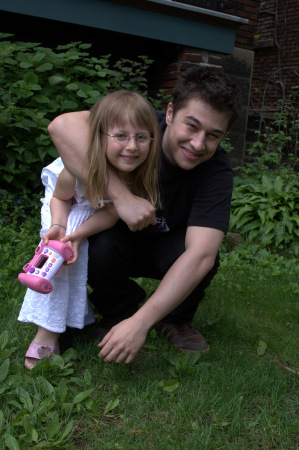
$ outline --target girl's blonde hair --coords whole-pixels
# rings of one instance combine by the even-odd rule
[[[108,129],[116,125],[120,125],[125,118],[129,118],[132,125],[148,130],[152,139],[148,155],[145,161],[132,172],[132,180],[131,191],[136,195],[147,199],[156,207],[160,207],[160,202],[158,184],[158,180],[160,156],[160,145],[159,132],[155,113],[150,103],[143,97],[139,94],[124,90],[112,93],[107,95],[97,102],[91,109],[89,123],[89,140],[87,153],[85,163],[87,167],[87,178],[85,195],[92,206],[97,207],[100,202],[102,206],[108,181],[107,165],[109,164],[106,157],[107,139],[111,139],[101,132],[107,132]]]

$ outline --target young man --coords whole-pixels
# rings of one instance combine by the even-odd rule
[[[157,211],[145,200],[134,197],[112,172],[109,176],[108,196],[113,202],[122,220],[115,227],[89,239],[89,282],[93,289],[91,300],[103,317],[97,328],[101,350],[98,356],[106,361],[130,363],[144,342],[148,331],[153,326],[160,330],[171,342],[182,350],[207,352],[209,348],[207,341],[191,324],[199,303],[219,266],[218,252],[229,222],[233,175],[227,154],[218,146],[238,113],[238,99],[235,87],[222,75],[207,69],[194,67],[184,72],[173,91],[173,102],[169,103],[166,113],[156,112],[161,132],[162,153],[161,158],[160,187],[163,206],[162,211]],[[77,177],[84,180],[83,164],[88,132],[88,111],[63,115],[54,120],[50,126],[49,131],[66,167]],[[131,279],[135,277],[147,277],[161,280],[157,289],[138,310],[138,305],[145,300],[145,292]]]

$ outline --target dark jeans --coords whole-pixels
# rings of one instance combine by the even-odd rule
[[[119,221],[113,228],[89,238],[89,250],[88,281],[93,290],[90,299],[99,313],[105,318],[123,314],[131,315],[137,310],[138,304],[144,301],[146,295],[143,289],[130,278],[144,277],[161,280],[170,267],[185,250],[185,240],[186,228],[164,233],[151,234],[147,231],[137,232],[131,232],[123,222]],[[218,257],[213,268],[185,300],[167,316],[163,320],[168,322],[191,321],[197,309],[199,303],[204,296],[204,292],[211,282],[216,273],[219,266]]]

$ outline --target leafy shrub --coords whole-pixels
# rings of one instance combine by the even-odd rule
[[[43,195],[42,193],[30,194],[30,195],[14,193],[6,191],[7,190],[0,189],[0,195],[1,199],[0,208],[0,226],[13,226],[16,232],[18,231],[24,222],[25,218],[36,220],[40,223],[40,212],[41,204],[40,199]],[[1,242],[1,236],[0,239]]]
[[[254,184],[241,184],[235,187],[233,192],[231,218],[230,223],[230,230],[237,232],[246,237],[249,242],[256,240],[260,242],[262,246],[274,245],[278,248],[291,248],[298,256],[299,252],[299,183],[298,178],[289,176],[277,176],[273,179],[267,175],[263,175],[262,181]]]
[[[257,132],[257,140],[247,152],[252,155],[256,158],[256,167],[260,169],[262,167],[276,169],[280,169],[283,164],[292,168],[298,166],[299,136],[298,132],[299,128],[299,91],[297,85],[287,99],[278,103],[278,108],[271,120],[264,121],[262,130]]]
[[[0,163],[0,187],[14,191],[31,192],[40,187],[40,174],[42,167],[58,156],[47,130],[50,121],[59,114],[88,108],[107,93],[120,89],[127,89],[147,95],[147,82],[145,76],[147,69],[153,61],[144,56],[139,56],[139,61],[118,60],[111,70],[108,55],[97,58],[90,56],[86,50],[91,48],[91,44],[84,44],[79,42],[57,47],[56,51],[43,47],[37,43],[13,42],[5,39],[13,35],[0,34],[0,142],[1,146]],[[164,101],[162,90],[155,101],[155,108]]]

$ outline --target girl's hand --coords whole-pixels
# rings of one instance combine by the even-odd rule
[[[65,231],[66,231],[64,227],[59,225],[52,225],[47,232],[43,235],[42,239],[45,245],[47,245],[50,239],[51,240],[61,240],[65,235]]]
[[[64,236],[61,240],[61,242],[68,243],[72,249],[74,254],[74,258],[66,263],[67,265],[72,264],[73,264],[77,261],[78,257],[78,250],[81,243],[83,239],[82,235],[81,237],[76,231],[67,236]]]

